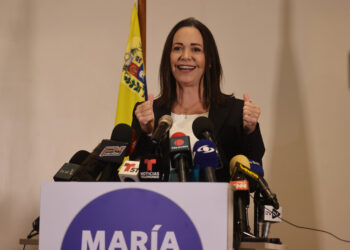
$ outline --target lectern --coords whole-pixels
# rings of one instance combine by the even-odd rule
[[[40,227],[39,250],[69,250],[74,249],[91,250],[95,249],[102,250],[118,249],[129,250],[158,250],[181,249],[233,250],[233,198],[234,192],[232,186],[226,183],[155,183],[127,182],[121,183],[55,182],[55,183],[42,183],[40,214]],[[287,250],[287,246],[275,244],[252,242],[242,242],[240,250],[271,249]]]
[[[101,250],[108,249],[147,249],[151,250],[166,249],[215,249],[232,250],[233,241],[233,188],[226,183],[132,183],[128,182],[120,183],[85,183],[71,182],[67,183],[42,183],[40,214],[40,233],[39,250],[97,249]]]

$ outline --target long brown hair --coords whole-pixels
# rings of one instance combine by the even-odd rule
[[[206,109],[212,103],[219,104],[223,104],[227,95],[222,93],[220,87],[222,75],[222,69],[217,48],[213,35],[207,27],[199,21],[194,18],[187,18],[176,24],[170,32],[166,40],[163,51],[161,61],[159,72],[160,88],[160,96],[158,100],[158,105],[168,107],[166,108],[171,108],[172,104],[176,101],[176,81],[171,71],[170,58],[170,54],[172,49],[173,39],[176,32],[183,27],[195,27],[202,34],[205,58],[205,68],[203,78],[203,99],[202,101]]]

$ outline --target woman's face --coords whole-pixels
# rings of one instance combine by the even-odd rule
[[[194,27],[183,27],[178,30],[175,34],[173,40],[172,49],[170,55],[170,61],[172,73],[178,84],[184,87],[189,86],[198,85],[203,75],[205,67],[205,58],[203,41],[201,33]]]

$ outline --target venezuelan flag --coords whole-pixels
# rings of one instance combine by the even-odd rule
[[[125,52],[121,78],[120,83],[117,106],[115,124],[123,123],[131,125],[132,119],[132,114],[134,106],[137,102],[144,101],[147,97],[146,76],[145,76],[143,56],[139,22],[138,17],[136,6],[136,2],[134,4],[131,17],[130,30],[127,46]]]

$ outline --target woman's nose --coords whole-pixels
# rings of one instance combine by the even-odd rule
[[[191,51],[189,49],[185,48],[184,50],[183,48],[182,55],[182,59],[190,59],[191,57]]]

